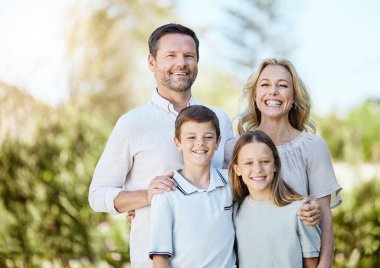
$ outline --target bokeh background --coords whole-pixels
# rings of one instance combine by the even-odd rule
[[[318,122],[318,133],[328,142],[339,183],[343,186],[344,203],[333,211],[336,246],[334,267],[380,267],[380,31],[379,2],[374,0],[353,1],[249,0],[222,1],[148,0],[34,0],[0,0],[0,267],[129,267],[128,242],[128,226],[123,215],[117,217],[90,211],[87,199],[88,188],[94,168],[115,122],[119,116],[147,100],[154,89],[154,79],[147,66],[147,39],[153,30],[164,23],[177,22],[188,26],[196,31],[201,41],[199,75],[193,87],[194,96],[203,102],[223,108],[233,118],[238,114],[241,89],[258,62],[265,57],[284,57],[291,60],[308,86],[313,100],[313,118]]]

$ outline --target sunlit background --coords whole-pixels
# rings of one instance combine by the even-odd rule
[[[128,265],[128,230],[124,218],[92,213],[87,205],[87,189],[94,168],[116,119],[122,114],[147,100],[155,86],[153,76],[147,68],[147,38],[156,27],[169,22],[178,22],[195,30],[200,40],[200,58],[198,78],[193,87],[194,95],[203,102],[221,107],[233,118],[237,115],[241,88],[260,60],[267,57],[288,58],[293,62],[309,89],[313,99],[313,118],[318,122],[318,133],[328,142],[339,183],[343,186],[344,204],[334,211],[336,239],[336,253],[334,267],[378,267],[380,263],[380,119],[380,2],[373,0],[356,1],[248,0],[224,1],[186,0],[87,0],[83,1],[65,0],[0,0],[0,214],[0,267],[124,267]]]

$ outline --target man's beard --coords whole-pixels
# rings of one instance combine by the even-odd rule
[[[191,87],[195,80],[196,79],[190,79],[190,78],[185,81],[187,82],[182,82],[174,81],[171,79],[166,80],[163,84],[166,87],[173,91],[178,92],[184,92],[188,91]]]
[[[194,83],[197,75],[197,71],[195,69],[195,72],[192,78],[188,77],[180,79],[175,79],[170,73],[166,73],[159,79],[162,85],[171,90],[175,92],[185,92],[191,89],[192,84]],[[189,74],[190,74],[190,70],[186,70]]]

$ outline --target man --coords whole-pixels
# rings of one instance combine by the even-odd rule
[[[173,141],[175,121],[179,111],[190,105],[201,104],[191,96],[191,87],[197,76],[199,55],[199,42],[197,37],[191,29],[178,24],[167,24],[156,29],[149,38],[149,49],[148,64],[156,79],[156,87],[150,100],[144,104],[127,113],[120,118],[114,128],[95,170],[89,193],[89,201],[93,210],[100,212],[107,212],[115,214],[136,210],[135,217],[131,223],[130,240],[131,267],[151,267],[152,263],[149,258],[149,223],[150,203],[153,195],[161,192],[175,189],[175,182],[167,177],[173,176],[169,172],[183,167],[182,155],[176,148]],[[212,167],[221,168],[224,160],[224,144],[226,140],[232,137],[232,125],[228,117],[221,109],[211,108],[216,114],[220,122],[221,136],[220,145],[212,160]],[[155,177],[160,174],[168,175]]]

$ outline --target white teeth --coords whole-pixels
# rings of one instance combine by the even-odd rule
[[[187,74],[186,72],[173,72],[173,75],[184,76],[188,75]]]
[[[200,154],[204,154],[208,152],[205,150],[194,150],[193,153]]]
[[[283,103],[281,101],[277,100],[266,100],[265,103],[266,105],[271,106],[279,106]]]
[[[251,177],[252,180],[257,181],[264,181],[265,180],[265,176],[257,176],[255,177]]]

